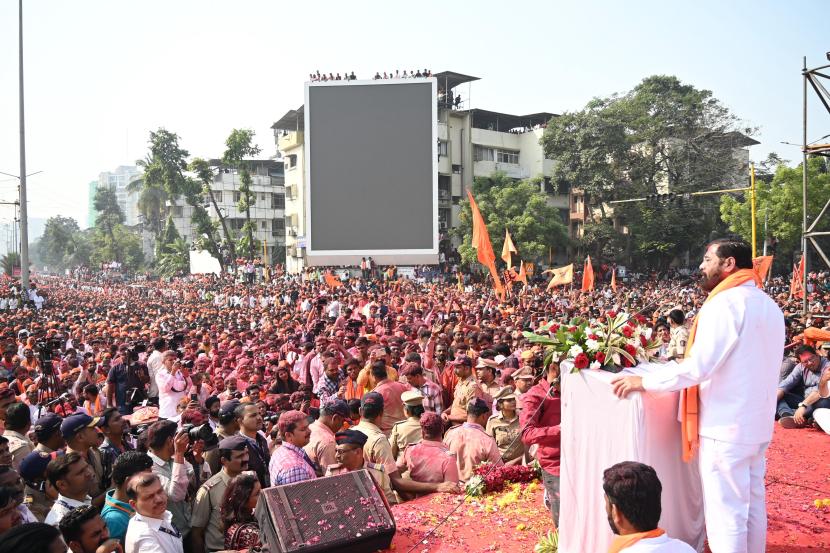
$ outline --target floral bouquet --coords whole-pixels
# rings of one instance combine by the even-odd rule
[[[625,313],[616,313],[612,311],[607,313],[603,320],[588,322],[581,319],[574,319],[567,325],[552,323],[540,327],[535,333],[526,331],[522,334],[532,343],[546,346],[545,366],[567,360],[573,363],[573,373],[586,368],[618,372],[624,368],[635,366],[640,362],[646,362],[654,358],[661,344],[656,339],[652,339],[652,329],[645,326],[646,319],[640,315],[631,316]]]
[[[465,489],[466,494],[472,497],[479,497],[487,493],[501,491],[507,483],[521,483],[530,482],[539,478],[541,473],[537,462],[530,465],[503,465],[492,467],[491,463],[483,463],[474,468],[474,474],[466,484]]]

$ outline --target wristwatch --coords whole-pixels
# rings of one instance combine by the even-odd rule
[[[806,408],[809,406],[803,402],[799,402],[797,406],[799,408]]]

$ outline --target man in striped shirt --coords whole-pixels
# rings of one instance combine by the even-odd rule
[[[308,480],[316,478],[316,472],[312,462],[303,449],[309,442],[311,433],[307,415],[299,411],[293,410],[284,412],[280,417],[278,423],[280,432],[283,436],[283,441],[280,447],[274,451],[269,464],[269,470],[272,485],[276,486]]]

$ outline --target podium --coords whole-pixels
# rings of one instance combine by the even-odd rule
[[[614,396],[610,382],[619,375],[644,375],[651,365],[643,364],[617,374],[595,370],[585,370],[572,374],[569,367],[562,367],[562,426],[561,443],[559,553],[606,553],[614,535],[607,521],[602,483],[603,471],[620,461],[637,461],[654,467],[662,484],[662,511],[660,525],[670,537],[685,541],[699,552],[703,551],[705,534],[702,492],[696,458],[689,464],[682,460],[680,435],[681,429],[678,419],[679,392],[636,392],[621,400]]]

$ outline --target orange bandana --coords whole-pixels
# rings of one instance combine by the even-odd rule
[[[681,407],[682,445],[683,461],[690,462],[699,444],[699,386],[693,386],[681,391]],[[720,292],[739,286],[751,280],[761,289],[762,284],[756,272],[752,269],[740,269],[728,276],[715,287],[704,301],[704,305]],[[695,319],[689,334],[689,338],[687,342],[686,351],[691,353],[691,347],[694,342],[699,318],[699,313]]]
[[[633,545],[643,539],[658,537],[666,533],[663,529],[658,528],[650,531],[631,534],[615,537],[609,549],[608,553],[618,553],[624,549]]]

